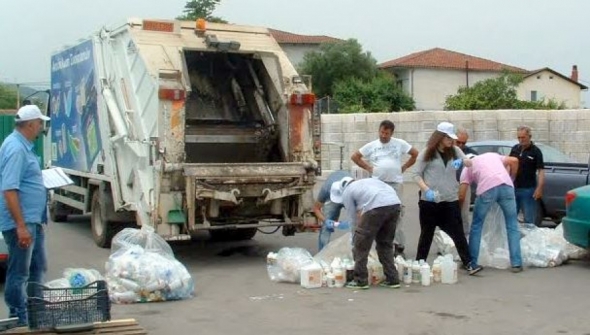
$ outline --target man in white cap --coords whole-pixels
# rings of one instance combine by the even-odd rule
[[[385,183],[377,179],[371,178],[356,180],[350,177],[345,177],[331,186],[330,200],[335,203],[342,203],[345,208],[353,234],[353,257],[355,262],[354,275],[354,280],[347,284],[348,288],[369,289],[367,264],[369,252],[374,241],[376,242],[376,249],[380,262],[383,266],[386,279],[380,286],[394,288],[400,288],[399,276],[394,263],[394,251],[393,242],[401,208],[401,202],[394,189]]]
[[[2,193],[0,197],[0,227],[8,248],[9,256],[6,276],[5,301],[9,309],[9,317],[18,317],[18,325],[27,325],[26,292],[26,286],[28,282],[44,282],[43,278],[46,270],[46,261],[43,217],[46,212],[47,192],[43,182],[39,158],[33,151],[33,143],[43,130],[45,121],[51,119],[43,114],[36,105],[26,105],[19,109],[16,115],[16,129],[4,141],[0,149],[0,186]]]

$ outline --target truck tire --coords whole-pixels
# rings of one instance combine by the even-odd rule
[[[93,238],[97,246],[104,248],[110,248],[112,239],[116,232],[114,228],[112,223],[107,220],[106,211],[102,203],[100,191],[96,190],[93,194],[91,206],[91,227]]]
[[[255,236],[257,232],[257,228],[246,228],[242,229],[238,229],[216,230],[210,230],[210,236],[213,241],[220,241],[218,242],[227,241],[237,241],[250,240]]]

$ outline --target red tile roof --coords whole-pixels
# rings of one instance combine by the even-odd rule
[[[271,34],[279,44],[312,44],[333,43],[343,41],[343,40],[336,38],[328,36],[322,35],[301,35],[274,29],[269,29]]]
[[[529,71],[520,68],[469,55],[440,48],[434,48],[424,51],[418,52],[379,64],[379,67],[384,69],[389,68],[430,68],[453,69],[465,69],[467,65],[470,70],[481,71],[490,71],[499,72],[504,69],[515,72],[526,73]]]

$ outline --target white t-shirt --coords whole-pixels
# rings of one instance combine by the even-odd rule
[[[388,143],[383,143],[378,139],[368,143],[359,149],[359,151],[366,160],[368,160],[373,167],[373,177],[381,180],[385,182],[403,183],[403,177],[401,169],[402,164],[401,161],[402,156],[410,151],[412,147],[409,143],[404,140],[395,138],[392,138]]]

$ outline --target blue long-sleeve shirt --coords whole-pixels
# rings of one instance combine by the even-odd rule
[[[393,188],[380,180],[373,178],[367,178],[365,179],[355,180],[346,187],[343,193],[343,204],[351,224],[353,230],[356,224],[357,211],[360,211],[361,215],[371,210],[376,208],[401,204],[401,201]]]

